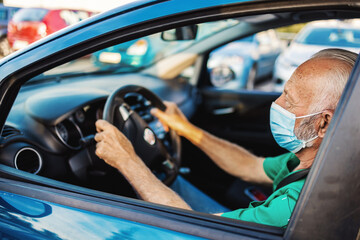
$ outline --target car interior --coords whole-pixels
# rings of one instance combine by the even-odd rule
[[[0,138],[0,173],[9,178],[75,192],[95,191],[99,194],[112,194],[124,197],[138,198],[131,186],[119,172],[105,163],[95,155],[95,142],[93,138],[96,133],[95,123],[97,119],[106,119],[119,128],[132,142],[138,154],[158,178],[169,186],[179,173],[198,188],[228,208],[235,209],[247,207],[251,201],[263,199],[272,193],[272,186],[262,186],[248,183],[227,174],[213,163],[206,155],[187,140],[179,137],[172,131],[166,132],[159,121],[150,114],[151,107],[165,108],[162,101],[174,101],[193,124],[219,137],[240,145],[258,156],[275,156],[286,152],[277,145],[272,136],[269,125],[269,114],[270,104],[282,93],[271,88],[267,90],[229,89],[213,85],[207,64],[212,51],[226,44],[259,32],[295,24],[303,24],[314,20],[333,19],[352,19],[359,16],[357,12],[334,10],[305,10],[297,12],[279,12],[248,16],[234,16],[228,19],[213,19],[206,23],[195,22],[191,26],[175,29],[168,29],[152,35],[157,37],[156,41],[148,37],[148,49],[162,40],[162,52],[156,52],[153,61],[135,65],[124,50],[121,54],[106,50],[122,42],[104,44],[102,48],[30,78],[21,88],[9,114]],[[100,53],[108,58],[124,56],[120,62],[108,64],[106,68],[98,65],[95,52]],[[150,128],[156,136],[156,144],[139,143],[144,130]],[[190,37],[178,33],[190,30],[196,36]],[[143,54],[133,54],[138,57]]]

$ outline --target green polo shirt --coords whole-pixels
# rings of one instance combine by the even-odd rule
[[[272,193],[267,200],[259,202],[257,201],[251,202],[248,208],[244,209],[240,209],[222,214],[223,217],[227,217],[245,221],[253,222],[268,225],[279,227],[286,227],[305,181],[305,177],[285,186]],[[293,173],[292,170],[300,163],[298,158],[292,153],[287,153],[279,156],[266,158],[263,164],[264,169],[266,173],[273,181],[273,189],[275,190],[277,186],[284,178]]]

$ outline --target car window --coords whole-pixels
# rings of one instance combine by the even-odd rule
[[[300,64],[304,62],[317,52],[326,48],[339,48],[351,51],[357,53],[360,51],[360,27],[358,19],[353,19],[351,20],[326,20],[310,22],[305,24],[299,24],[295,26],[291,26],[287,29],[293,28],[292,34],[287,39],[288,45],[279,56],[275,62],[272,81],[273,81],[275,91],[282,91],[285,84],[291,76],[294,71]]]
[[[86,72],[87,74],[106,73],[123,73],[138,72],[145,68],[150,66],[155,63],[164,58],[182,51],[204,40],[217,33],[234,26],[240,22],[234,19],[229,19],[213,22],[198,24],[198,31],[195,40],[175,41],[166,41],[162,39],[162,33],[158,33],[102,49],[87,56],[65,64],[46,72],[43,74],[36,77],[32,81],[48,79],[55,79],[59,77],[64,77]]]
[[[71,25],[86,19],[89,17],[90,17],[91,13],[84,11],[66,10],[61,10],[59,14],[61,18],[65,21],[66,25]]]
[[[335,47],[352,47],[356,48],[360,47],[360,29],[352,29],[330,28],[321,28],[317,29],[310,29],[296,39],[296,42],[305,44],[318,45],[327,45]]]
[[[12,20],[15,22],[28,21],[41,21],[46,14],[47,14],[48,10],[44,9],[30,9],[23,8],[25,9],[20,9],[19,11],[15,13]]]
[[[257,33],[249,37],[237,40],[211,51],[207,64],[207,68],[209,73],[210,86],[219,89],[240,89],[252,91],[281,92],[286,82],[291,76],[296,67],[308,59],[319,50],[326,48],[341,48],[356,52],[360,52],[360,27],[358,19],[344,21],[340,20],[327,20],[304,23],[294,25]]]
[[[252,35],[232,42],[211,51],[207,64],[208,71],[210,75],[210,81],[213,87],[221,89],[246,89],[251,90],[255,89],[265,91],[272,91],[270,80],[273,72],[273,68],[277,57],[281,52],[284,45],[277,36],[274,30],[270,30],[261,32]]]

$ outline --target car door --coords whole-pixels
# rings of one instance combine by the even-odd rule
[[[94,230],[109,233],[109,238],[160,238],[164,235],[167,239],[176,238],[192,238],[190,235],[206,238],[225,239],[283,239],[284,229],[243,222],[194,212],[186,211],[95,191],[56,181],[1,166],[0,182],[2,218],[1,231],[4,236],[19,239],[30,237],[37,238],[51,238],[56,239],[64,235],[53,231],[66,231],[70,234],[83,232],[82,224]],[[141,36],[147,32],[152,32],[195,21],[202,16],[206,16],[210,19],[217,14],[222,17],[222,13],[231,13],[234,8],[245,9],[250,6],[259,11],[270,6],[277,9],[278,5],[272,5],[272,1],[249,3],[244,4],[231,1],[207,1],[193,1],[176,0],[172,1],[140,1],[95,17],[83,23],[56,34],[39,42],[25,50],[9,57],[0,63],[0,113],[0,125],[3,126],[22,83],[51,68],[102,48]],[[230,99],[225,97],[225,104],[207,103],[204,107],[209,114],[214,110],[219,110],[211,117],[223,116],[237,109],[239,116],[243,110],[254,115],[250,118],[259,122],[264,121],[261,117],[265,116],[269,103],[276,98],[278,94],[260,94],[258,102],[247,97],[247,93],[235,90],[229,92]],[[204,88],[201,95],[210,100],[213,89]],[[226,90],[216,91],[215,98],[219,99]],[[65,215],[65,219],[61,218],[54,221],[49,217]],[[287,8],[292,8],[296,2],[285,2]],[[251,120],[245,119],[247,126],[252,127]],[[230,125],[237,126],[236,121],[230,120]],[[308,7],[312,6],[315,1],[308,1]],[[205,124],[207,119],[199,118]],[[56,225],[60,220],[63,225]],[[209,119],[212,124],[216,124],[213,120]],[[142,227],[149,230],[141,231]],[[261,125],[256,121],[254,125]],[[317,4],[323,4],[319,0]],[[243,141],[247,139],[237,139]]]
[[[164,228],[153,227],[139,222],[135,222],[119,218],[114,216],[115,212],[124,214],[130,217],[138,214],[142,215],[141,210],[132,212],[128,207],[115,207],[111,201],[100,203],[99,199],[92,200],[85,195],[71,196],[69,189],[73,186],[68,186],[67,191],[56,190],[56,186],[48,187],[39,187],[38,184],[24,183],[26,176],[22,175],[21,178],[22,182],[11,180],[0,180],[1,189],[0,194],[0,237],[3,239],[52,239],[56,240],[65,239],[141,239],[145,238],[152,239],[201,239],[201,238],[168,230]],[[79,210],[75,205],[87,204],[88,210]],[[1,166],[1,176],[12,171]],[[102,214],[97,213],[96,208],[102,208]],[[64,205],[64,201],[68,203],[71,207]],[[145,219],[152,216],[151,215],[141,217]],[[81,189],[73,189],[79,193]],[[34,176],[29,176],[28,181]],[[39,200],[46,198],[47,201]],[[37,182],[41,179],[36,179]]]
[[[226,89],[209,85],[202,86],[199,91],[201,95],[202,103],[198,113],[194,118],[195,123],[207,130],[222,138],[227,139],[244,147],[257,154],[261,155],[268,154],[275,155],[284,152],[277,145],[272,136],[269,123],[269,112],[271,103],[277,99],[281,93],[273,90],[269,80],[262,89],[249,90],[243,89]],[[207,71],[205,71],[202,79],[209,83]]]

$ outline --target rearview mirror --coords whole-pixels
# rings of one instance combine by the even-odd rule
[[[188,40],[192,40],[196,39],[196,38],[198,27],[197,25],[192,25],[190,26],[186,26],[169,30],[167,31],[162,32],[161,37],[163,40],[168,41],[175,41]]]

